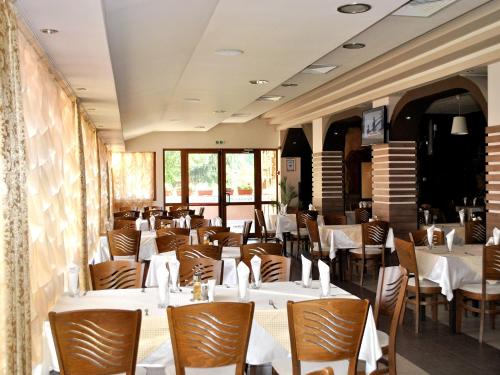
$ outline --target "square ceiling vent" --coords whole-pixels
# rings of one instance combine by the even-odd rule
[[[398,16],[421,17],[429,17],[457,1],[458,0],[411,0],[406,4],[393,13],[392,15]]]
[[[301,73],[310,74],[326,74],[333,70],[337,68],[339,66],[333,65],[328,65],[312,64],[304,69]]]

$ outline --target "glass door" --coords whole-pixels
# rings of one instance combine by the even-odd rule
[[[196,206],[205,207],[204,216],[207,220],[220,216],[220,195],[219,191],[220,185],[219,162],[219,152],[215,151],[189,151],[187,154],[188,192],[188,197],[187,201],[190,208],[195,209],[198,214]]]

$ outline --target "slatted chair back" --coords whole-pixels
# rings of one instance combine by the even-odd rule
[[[222,250],[220,247],[211,245],[192,245],[186,244],[179,247],[176,251],[177,260],[181,261],[185,259],[210,258],[216,260],[221,260],[221,256]]]
[[[414,275],[415,281],[415,286],[419,289],[419,277],[414,243],[406,241],[399,238],[395,238],[395,247],[398,257],[400,265],[405,268],[407,272],[409,277]]]
[[[160,236],[155,239],[158,251],[158,253],[162,253],[166,252],[175,251],[181,246],[185,245],[189,245],[190,237],[185,235],[163,235],[165,236]]]
[[[483,251],[483,291],[486,290],[485,285],[487,280],[496,281],[500,281],[500,245],[493,245],[491,246],[484,246]]]
[[[308,220],[317,221],[318,213],[317,211],[307,210],[301,210],[296,213],[296,216],[297,228],[306,228],[306,224]]]
[[[241,375],[245,373],[246,356],[253,317],[254,303],[215,302],[217,303],[191,305],[176,307],[168,306],[167,311],[176,369],[178,374],[185,374],[185,368],[214,368],[214,374],[218,367],[236,365],[235,374]]]
[[[226,227],[210,226],[208,227],[202,227],[197,229],[198,243],[201,244],[208,244],[209,241],[209,237],[214,234],[222,232],[229,232],[230,228]]]
[[[475,220],[477,221],[470,221],[465,223],[465,244],[486,244],[486,227],[483,221]]]
[[[370,302],[366,300],[342,299],[334,299],[325,299],[296,302],[289,301],[287,305],[292,358],[293,375],[301,374],[300,361],[326,361],[349,360],[348,375],[355,375],[357,362]]]
[[[190,225],[191,229],[195,229],[203,227],[209,227],[210,225],[210,221],[209,219],[205,219],[202,217],[193,217],[192,219],[191,217]]]
[[[184,209],[179,210],[169,211],[169,216],[170,216],[177,219],[188,216],[194,215],[194,210]]]
[[[169,212],[180,210],[188,210],[188,205],[182,204],[173,204],[167,207]]]
[[[344,214],[334,213],[325,213],[327,214],[323,214],[324,220],[325,225],[346,225],[347,223],[347,218]]]
[[[319,251],[320,255],[321,254],[322,248],[320,235],[317,220],[307,220],[306,223],[307,233],[308,231],[309,243],[311,248],[314,252]]]
[[[389,223],[384,221],[371,221],[373,222],[362,223],[362,240],[364,246],[385,246],[387,238],[389,227]]]
[[[272,255],[258,255],[261,259],[261,276],[262,282],[283,282],[290,281],[290,266],[291,262],[290,258],[284,256]]]
[[[198,215],[202,216],[204,215],[205,207],[200,207]]]
[[[260,209],[255,209],[255,215],[257,220],[257,224],[261,232],[261,238],[267,238],[268,236],[268,232],[264,215],[263,211]]]
[[[427,234],[427,230],[419,230],[415,231],[409,233],[410,240],[416,246],[429,246]],[[433,246],[444,245],[445,243],[445,238],[444,231],[440,230],[433,230]]]
[[[113,222],[113,228],[114,230],[121,229],[135,229],[136,227],[136,219],[132,218],[118,218],[120,219],[115,219]]]
[[[133,218],[137,219],[139,216],[139,211],[132,210],[128,210],[126,211],[122,211],[116,212],[113,214],[115,218],[119,218],[117,217],[124,218]]]
[[[152,216],[153,216],[157,219],[163,216],[164,216],[164,211],[160,209],[156,209],[154,210],[144,211],[143,216],[144,219],[148,219]]]
[[[163,216],[164,217],[159,217],[155,218],[155,230],[161,229],[164,228],[174,228],[175,226],[175,224],[172,218],[168,218]]]
[[[283,255],[283,247],[281,243],[256,243],[252,244],[242,245],[240,249],[241,260],[250,260],[253,256],[258,255],[258,256],[263,255],[274,255],[279,256]]]
[[[187,228],[162,228],[157,230],[156,231],[156,236],[159,237],[167,235],[178,235],[189,236],[191,231]]]
[[[138,261],[141,236],[141,232],[134,229],[120,229],[118,230],[108,231],[107,236],[109,247],[111,261],[115,259],[113,258],[119,256],[121,257],[126,256],[131,257],[133,256],[136,261]]]
[[[243,222],[245,223],[244,224],[242,233],[243,239],[242,238],[243,244],[247,244],[248,242],[253,221],[249,220],[247,220]]]
[[[158,206],[148,206],[144,208],[144,211],[161,210],[162,210],[162,207]]]
[[[95,310],[80,310],[57,313],[49,312],[49,320],[54,341],[61,374],[67,374],[84,375],[88,374],[103,375],[122,373],[131,375],[135,373],[141,324],[141,310],[110,310],[99,309]]]
[[[211,235],[208,239],[213,243],[217,242],[217,246],[222,247],[220,248],[227,247],[239,247],[241,246],[243,241],[242,238],[242,234],[240,233],[226,232],[222,232]]]
[[[334,371],[331,367],[327,367],[320,370],[312,372],[310,372],[306,375],[334,375]]]
[[[371,217],[372,216],[372,212],[371,208],[357,208],[353,211],[355,211],[355,220],[356,224],[360,224],[367,223]]]
[[[209,258],[197,258],[193,259],[183,259],[180,263],[179,278],[181,286],[189,286],[193,284],[193,277],[195,272],[199,271],[201,274],[201,278],[203,282],[207,282],[207,280],[211,279],[215,279],[217,284],[221,284],[222,265],[222,261],[216,260]]]
[[[143,264],[134,261],[122,260],[118,260],[116,261],[109,261],[93,265],[89,265],[92,285],[93,290],[118,289],[140,288],[141,286],[143,274]]]

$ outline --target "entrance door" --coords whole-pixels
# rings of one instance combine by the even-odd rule
[[[219,152],[215,151],[188,151],[187,155],[188,201],[189,207],[198,211],[197,207],[205,207],[204,216],[209,218],[220,217],[220,179],[219,156]]]

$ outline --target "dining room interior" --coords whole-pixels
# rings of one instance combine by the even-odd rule
[[[500,370],[500,103],[500,0],[267,0],[0,0],[0,353],[0,374],[159,374],[336,375],[498,374]]]

